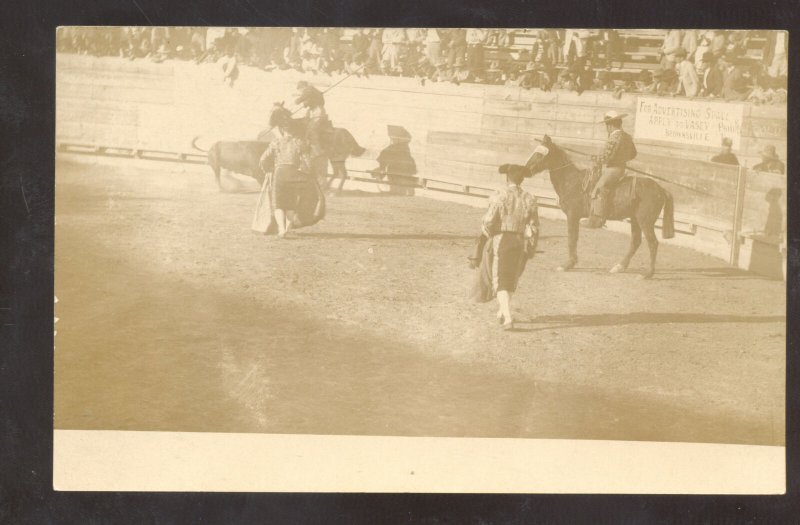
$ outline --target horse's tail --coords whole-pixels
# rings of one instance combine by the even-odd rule
[[[672,194],[668,191],[662,188],[665,200],[663,211],[662,230],[662,239],[670,239],[675,236],[674,215],[674,203]]]
[[[200,135],[194,137],[191,143],[192,147],[197,150],[202,152],[203,153],[208,153],[208,150],[204,150],[197,146],[196,142],[200,139]]]

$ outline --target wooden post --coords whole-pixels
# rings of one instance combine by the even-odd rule
[[[739,167],[738,172],[736,197],[732,228],[731,250],[729,263],[733,266],[738,266],[739,257],[739,253],[741,245],[741,240],[740,235],[742,227],[742,219],[744,204],[744,199],[746,190],[747,170],[746,165]]]

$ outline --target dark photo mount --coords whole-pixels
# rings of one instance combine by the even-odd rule
[[[0,82],[0,113],[3,133],[2,158],[2,287],[0,291],[0,441],[0,522],[19,523],[104,522],[176,522],[389,523],[656,523],[660,522],[791,523],[800,512],[798,504],[798,382],[796,274],[800,259],[797,244],[797,179],[790,176],[788,192],[789,236],[789,275],[787,279],[787,494],[783,496],[677,496],[350,494],[59,493],[52,490],[53,382],[53,280],[55,28],[60,25],[198,25],[243,26],[297,25],[310,26],[463,26],[506,27],[523,25],[581,27],[739,27],[790,30],[790,57],[799,56],[793,30],[797,27],[797,8],[789,1],[764,6],[749,2],[674,2],[663,7],[634,1],[587,5],[573,0],[555,3],[507,2],[497,4],[442,2],[419,6],[381,2],[233,4],[135,1],[97,4],[27,2],[6,14],[0,49],[3,73]],[[789,104],[788,134],[792,145],[798,138],[797,106]],[[798,60],[790,60],[789,93],[798,93]],[[789,174],[799,172],[796,149],[790,147],[786,164]]]

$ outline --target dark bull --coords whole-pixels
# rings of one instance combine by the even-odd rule
[[[270,143],[266,141],[219,141],[213,144],[209,150],[202,150],[196,143],[200,136],[193,138],[192,147],[200,151],[208,154],[208,162],[214,173],[218,187],[223,190],[220,179],[220,171],[224,169],[254,178],[259,184],[263,184],[265,174],[259,165],[259,160]]]

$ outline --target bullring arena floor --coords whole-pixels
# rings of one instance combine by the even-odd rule
[[[249,229],[256,194],[218,192],[207,166],[184,166],[145,161],[102,161],[64,156],[57,161],[56,289],[55,428],[93,429],[481,437],[522,437],[709,442],[778,445],[784,444],[785,284],[731,269],[720,260],[662,243],[657,277],[651,281],[637,281],[635,272],[645,267],[647,252],[643,245],[627,274],[610,275],[605,272],[625,250],[627,237],[606,231],[582,234],[580,269],[563,275],[552,270],[565,256],[565,222],[543,220],[541,252],[529,265],[514,303],[519,330],[506,334],[494,322],[494,304],[474,305],[464,300],[471,274],[465,258],[482,213],[481,209],[423,198],[352,193],[329,199],[327,220],[284,241],[257,235]]]

